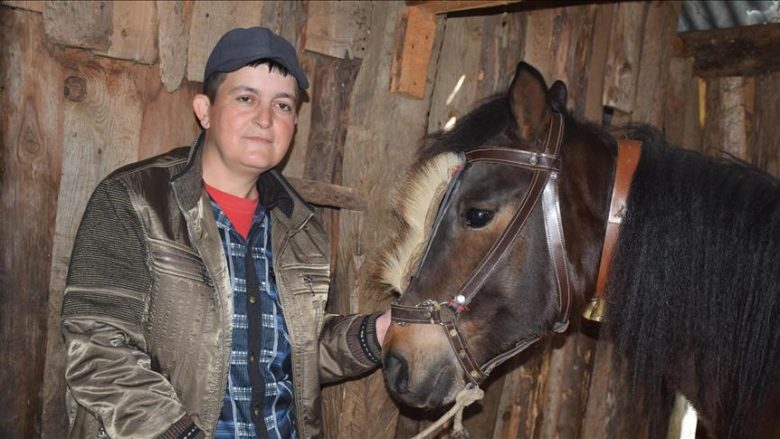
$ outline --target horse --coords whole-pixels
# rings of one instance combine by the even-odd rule
[[[735,159],[711,157],[668,144],[658,129],[643,124],[611,128],[577,120],[566,108],[567,86],[558,80],[549,87],[534,66],[521,62],[507,91],[483,102],[448,130],[429,135],[419,152],[406,186],[399,194],[398,227],[379,256],[374,275],[378,281],[403,294],[392,306],[392,323],[384,340],[382,359],[385,384],[396,401],[428,410],[452,403],[459,390],[479,385],[497,365],[541,338],[567,329],[571,321],[593,301],[609,339],[640,400],[641,415],[650,420],[651,435],[661,437],[666,433],[664,409],[676,391],[686,396],[716,438],[754,437],[763,426],[775,427],[780,390],[780,181]]]

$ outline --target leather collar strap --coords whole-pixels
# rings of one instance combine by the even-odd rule
[[[554,112],[543,153],[537,153],[509,148],[495,147],[479,148],[466,153],[466,163],[486,162],[508,165],[528,169],[533,172],[530,186],[506,229],[489,250],[476,269],[454,297],[458,299],[454,305],[426,301],[416,306],[393,304],[392,320],[400,324],[437,324],[443,326],[457,358],[470,380],[477,385],[498,365],[525,349],[541,337],[534,335],[520,341],[511,349],[493,358],[480,367],[471,354],[457,326],[457,318],[479,291],[500,260],[506,255],[536,206],[542,200],[549,253],[556,280],[556,289],[558,293],[559,313],[554,328],[555,332],[561,332],[567,328],[571,290],[568,274],[558,195],[558,174],[560,170],[560,149],[563,136],[563,115]]]
[[[627,211],[627,200],[633,177],[641,155],[641,142],[634,140],[623,140],[618,141],[618,154],[607,225],[601,256],[595,294],[583,311],[583,318],[598,322],[603,322],[606,312],[606,285],[617,240],[619,236],[620,225]]]

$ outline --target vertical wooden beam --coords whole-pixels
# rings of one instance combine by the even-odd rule
[[[0,6],[0,81],[0,139],[0,205],[4,214],[0,216],[0,241],[3,251],[0,260],[0,317],[0,411],[0,437],[15,438],[40,437],[43,419],[41,412],[45,365],[49,276],[52,246],[51,241],[57,206],[64,123],[60,118],[63,108],[63,71],[50,57],[45,40],[42,14]]]
[[[101,57],[96,59],[83,51],[66,50],[56,56],[65,71],[66,97],[64,108],[58,114],[63,124],[63,138],[62,177],[57,202],[57,214],[54,229],[48,314],[49,321],[45,390],[44,425],[44,437],[59,438],[68,427],[64,403],[65,384],[63,379],[65,350],[59,325],[61,305],[70,255],[78,226],[90,195],[100,180],[115,168],[138,160],[144,102],[143,84],[149,76],[157,77],[157,70],[149,66]]]
[[[349,122],[349,110],[354,82],[361,65],[361,59],[342,59],[310,52],[305,55],[313,62],[314,70],[312,79],[311,110],[311,124],[305,158],[304,178],[338,184],[342,183],[342,171],[344,143]],[[317,215],[331,238],[331,264],[334,268],[337,264],[338,212],[330,210],[320,210]],[[329,302],[330,312],[349,313],[349,304],[345,297],[335,294]]]
[[[780,112],[780,73],[773,73],[757,77],[755,81],[755,109],[752,134],[750,138],[751,152],[751,162],[780,179],[780,126],[777,122],[777,116]]]
[[[648,5],[646,18],[644,24],[644,35],[653,36],[642,40],[641,56],[637,78],[636,101],[632,117],[633,122],[647,123],[656,126],[661,126],[664,119],[664,105],[669,74],[669,68],[673,53],[672,41],[676,33],[676,29],[681,2],[665,2],[655,1]]]
[[[625,2],[617,5],[610,41],[610,48],[606,68],[604,88],[603,104],[629,114],[633,112],[635,107],[636,86],[639,72],[645,18],[647,12],[648,4],[643,2]]]
[[[586,120],[593,121],[600,123],[603,115],[604,101],[603,101],[606,67],[609,55],[610,40],[617,4],[602,4],[597,7],[593,33],[591,55],[588,60],[588,81],[585,96],[584,109],[581,114]]]
[[[399,38],[394,49],[391,67],[390,91],[405,94],[412,97],[420,98],[424,97],[429,62],[437,27],[436,20],[436,15],[419,7],[408,7],[403,18],[397,34]]]
[[[260,25],[263,7],[262,3],[254,2],[207,2],[194,2],[191,18],[187,57],[187,80],[198,82],[204,82],[203,74],[206,62],[211,51],[223,34],[229,30],[238,27],[248,27]]]
[[[315,2],[307,2],[308,16],[305,31],[305,49],[338,58],[363,58],[365,55],[368,26],[367,20],[368,6],[365,2]]]
[[[745,126],[745,107],[743,91],[745,80],[740,77],[725,77],[707,80],[707,105],[703,144],[705,153],[720,157],[724,152],[744,160],[748,158],[747,141]]]
[[[670,63],[665,103],[665,115],[662,127],[669,142],[682,147],[699,151],[701,147],[701,128],[699,122],[699,86],[698,81],[693,74],[693,58],[673,58]]]
[[[190,145],[201,131],[192,112],[192,100],[195,95],[201,92],[201,84],[187,81],[181,83],[176,91],[168,92],[164,84],[160,82],[159,65],[153,65],[149,71],[151,75],[146,77],[143,83],[143,107],[138,154],[139,160],[163,153],[177,147]]]
[[[171,92],[178,89],[184,78],[187,66],[187,57],[189,37],[189,27],[192,9],[192,2],[161,0],[156,1],[158,18],[157,43],[158,47],[160,70],[160,79],[166,91]]]

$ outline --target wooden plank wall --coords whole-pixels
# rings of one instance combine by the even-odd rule
[[[717,155],[722,149],[780,176],[780,128],[775,121],[780,99],[780,74],[698,78],[690,52],[676,58],[672,48],[680,2],[636,2],[569,5],[532,2],[435,16],[425,29],[432,46],[426,70],[414,79],[421,98],[391,92],[393,61],[409,28],[405,2],[146,2],[140,7],[111,2],[3,1],[0,10],[0,103],[0,201],[7,214],[0,218],[2,261],[0,271],[0,401],[0,437],[62,437],[67,426],[62,375],[64,351],[57,321],[73,237],[87,200],[98,181],[116,167],[191,142],[198,131],[189,102],[199,90],[203,65],[210,49],[224,31],[235,26],[265,25],[281,33],[296,45],[312,85],[301,111],[293,146],[283,172],[314,192],[329,188],[349,199],[336,197],[318,213],[332,237],[334,277],[329,311],[347,313],[384,309],[393,297],[372,287],[361,270],[389,226],[390,192],[411,162],[423,136],[464,115],[478,101],[506,88],[520,59],[535,65],[551,83],[557,78],[568,83],[570,108],[578,117],[611,123],[646,122],[662,128],[673,143]],[[597,328],[587,326],[548,340],[501,367],[487,384],[485,399],[466,412],[465,423],[473,437],[514,438],[609,438],[642,437],[642,425],[626,415],[631,404],[619,375],[612,374],[610,345],[596,338]],[[434,415],[399,407],[388,397],[379,371],[364,378],[324,389],[325,436],[331,438],[408,438],[432,422]]]

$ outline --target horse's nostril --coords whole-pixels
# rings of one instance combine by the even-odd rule
[[[404,358],[396,354],[391,352],[386,357],[383,362],[384,375],[387,384],[390,389],[400,394],[408,392],[408,365]]]

